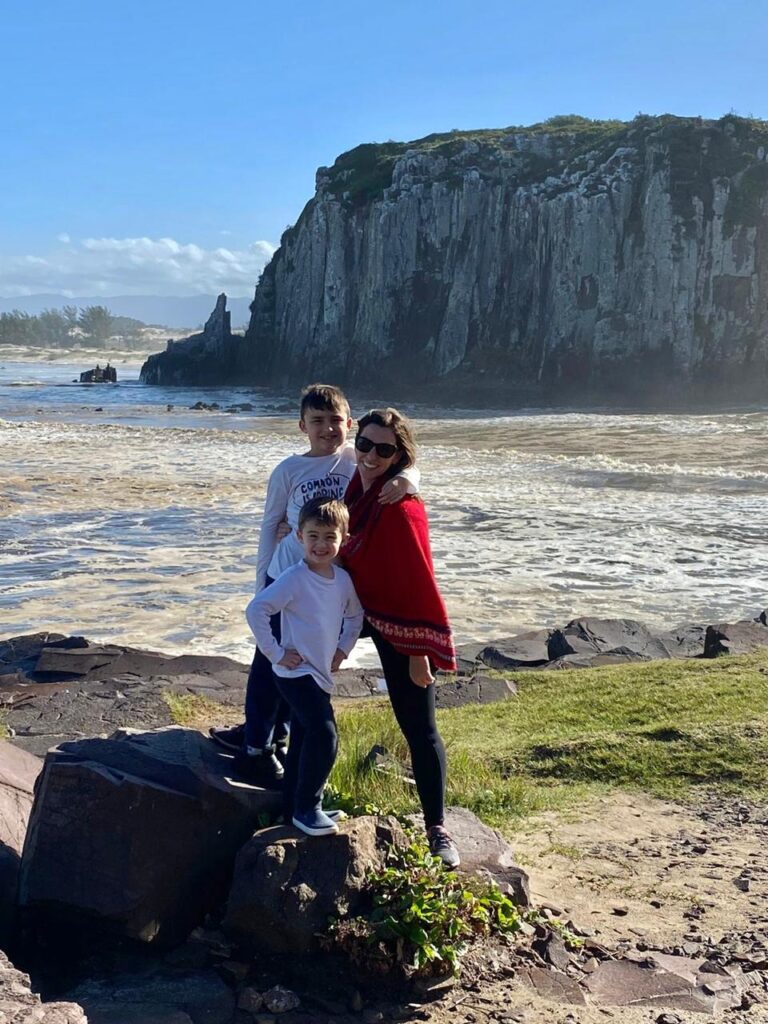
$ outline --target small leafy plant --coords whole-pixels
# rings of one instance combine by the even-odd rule
[[[331,943],[346,951],[352,959],[369,969],[387,971],[398,967],[408,975],[458,974],[462,952],[475,940],[493,934],[512,934],[521,930],[523,919],[517,908],[494,884],[472,879],[447,871],[439,859],[431,856],[423,839],[415,839],[404,849],[391,849],[386,867],[370,874],[368,881],[373,907],[367,916],[336,922],[331,928]]]

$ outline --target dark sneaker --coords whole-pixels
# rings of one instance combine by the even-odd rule
[[[252,754],[242,751],[237,753],[234,760],[234,767],[237,774],[242,780],[259,788],[281,790],[284,774],[284,770],[270,747],[256,754]]]
[[[460,866],[460,857],[459,852],[451,836],[443,826],[434,826],[427,831],[427,836],[430,853],[434,856],[440,858],[445,866],[452,869]]]
[[[210,739],[225,750],[232,753],[238,753],[244,745],[244,723],[233,727],[221,728],[210,727],[209,734]]]
[[[294,812],[292,822],[294,826],[309,836],[325,836],[339,833],[338,825],[326,814],[319,807],[304,813]]]

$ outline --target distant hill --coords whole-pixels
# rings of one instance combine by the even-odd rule
[[[127,296],[66,297],[59,294],[37,294],[29,296],[10,298],[0,298],[0,312],[9,312],[16,309],[36,316],[45,309],[59,309],[66,305],[81,307],[106,306],[113,315],[133,318],[148,324],[193,330],[205,323],[216,303],[216,295],[178,296],[159,296],[155,295]],[[246,325],[249,319],[249,306],[251,299],[246,297],[228,299],[234,329]]]

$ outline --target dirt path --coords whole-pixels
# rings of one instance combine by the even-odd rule
[[[640,965],[669,954],[699,962],[704,958],[746,970],[746,991],[742,1007],[716,1013],[720,1021],[761,1024],[768,1019],[768,808],[704,797],[693,807],[620,792],[600,799],[567,820],[548,814],[533,820],[513,844],[518,859],[530,874],[533,903],[550,907],[562,921],[571,921],[587,940]],[[500,1024],[591,1024],[613,1020],[628,1024],[674,1024],[711,1019],[712,1014],[681,1007],[660,997],[653,1005],[615,1005],[589,997],[582,1003],[574,981],[584,987],[584,956],[580,964],[566,967],[561,990],[533,967],[533,985],[521,983],[527,972],[518,970],[515,978],[493,978],[479,966],[475,984],[457,988],[437,1004],[414,1010],[414,1019],[473,1024],[499,1020]]]

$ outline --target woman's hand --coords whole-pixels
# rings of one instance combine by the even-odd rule
[[[405,497],[408,492],[408,482],[401,477],[396,477],[386,482],[382,488],[378,500],[379,503],[385,505],[397,503]]]
[[[302,663],[303,660],[300,654],[295,649],[286,649],[283,656],[277,664],[291,670],[298,668]]]
[[[331,672],[333,673],[339,670],[340,666],[347,656],[341,649],[337,648],[332,660],[331,667]]]
[[[293,531],[287,520],[283,520],[278,525],[275,532],[275,536],[278,543]]]
[[[411,680],[414,684],[420,687],[425,688],[434,683],[434,679],[427,656],[409,656],[409,672]]]

